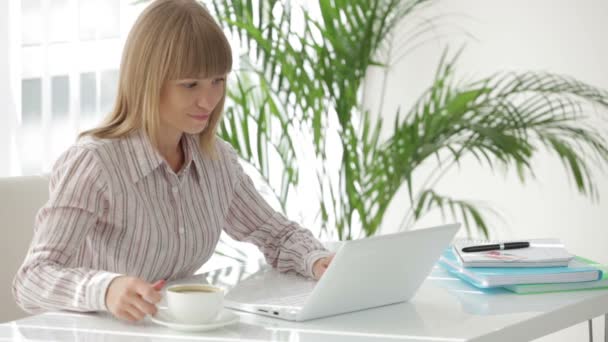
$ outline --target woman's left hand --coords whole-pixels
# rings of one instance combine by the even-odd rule
[[[315,280],[319,280],[325,272],[335,255],[335,254],[330,256],[318,259],[313,265],[313,275]]]

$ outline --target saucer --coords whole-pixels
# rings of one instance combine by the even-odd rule
[[[166,308],[159,308],[155,316],[149,316],[154,323],[165,326],[172,329],[182,331],[204,331],[216,329],[222,327],[236,323],[239,321],[239,316],[231,311],[226,309],[222,310],[216,318],[210,322],[193,324],[191,323],[182,323],[177,321]]]

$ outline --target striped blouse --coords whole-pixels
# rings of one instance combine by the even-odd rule
[[[235,240],[250,242],[258,246],[269,263],[280,271],[292,270],[312,278],[312,266],[316,259],[330,255],[311,233],[272,209],[262,198],[239,164],[235,151],[226,142],[216,139],[217,158],[212,160],[198,150],[198,136],[184,134],[181,143],[186,157],[182,169],[176,174],[155,149],[142,131],[137,131],[124,138],[106,139],[82,138],[59,158],[53,168],[50,181],[50,199],[36,215],[34,236],[27,255],[13,282],[13,293],[18,304],[26,311],[32,313],[48,310],[105,311],[105,293],[111,281],[119,275],[137,276],[149,282],[177,279],[192,275],[212,256],[222,229]]]

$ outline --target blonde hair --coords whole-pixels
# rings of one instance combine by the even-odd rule
[[[158,147],[159,116],[160,96],[163,84],[170,80],[189,78],[211,77],[228,73],[232,67],[232,52],[227,39],[220,27],[205,8],[193,0],[156,0],[146,8],[138,18],[129,34],[123,51],[117,95],[113,109],[99,127],[82,132],[79,136],[90,135],[99,138],[120,138],[140,128],[144,129],[154,146]],[[224,94],[211,115],[206,128],[200,134],[200,149],[211,156],[215,156],[215,138],[218,124],[223,112],[226,93],[224,88]]]

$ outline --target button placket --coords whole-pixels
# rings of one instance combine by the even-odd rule
[[[183,223],[183,218],[182,207],[179,194],[180,192],[180,184],[179,180],[175,177],[174,182],[171,182],[171,186],[169,190],[172,195],[172,199],[175,215],[175,219],[174,223],[173,230],[176,234],[177,239],[178,243],[178,252],[176,256],[176,262],[174,266],[174,274],[179,273],[183,267],[182,263],[184,250],[187,242],[184,236],[185,235],[185,231]]]
[[[173,195],[173,200],[175,212],[175,216],[176,220],[175,221],[176,225],[175,226],[179,235],[183,235],[185,232],[183,225],[181,206],[179,195],[179,183],[176,184],[174,183],[171,188],[171,191]]]

